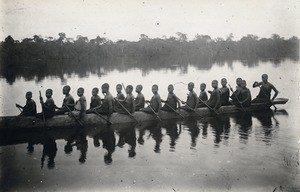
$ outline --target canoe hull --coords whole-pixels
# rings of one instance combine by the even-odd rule
[[[12,116],[0,117],[0,129],[6,129],[35,128],[48,128],[71,127],[80,127],[79,123],[72,117],[65,115],[59,115],[48,119],[44,123],[43,119],[39,119],[34,117],[28,117]],[[182,119],[180,118],[184,117],[204,117],[215,116],[216,114],[215,112],[210,110],[207,108],[199,108],[194,112],[189,112],[182,110],[178,111],[182,116],[179,115],[173,112],[160,111],[159,116],[162,120]],[[100,117],[95,114],[87,114],[79,121],[86,127],[97,127],[108,123]],[[128,115],[116,113],[113,113],[109,119],[112,124],[117,125],[117,124],[132,123],[136,122],[136,120]],[[140,123],[148,121],[157,121],[158,119],[155,115],[149,114],[139,111],[134,113],[134,116]],[[230,106],[222,106],[218,111],[218,115],[235,113],[244,111],[242,109],[232,105]],[[271,105],[269,104],[254,104],[250,107],[246,108],[246,111],[259,111],[269,109]],[[284,104],[289,100],[285,99],[278,99],[274,101],[274,104]],[[107,118],[106,116],[103,117]]]

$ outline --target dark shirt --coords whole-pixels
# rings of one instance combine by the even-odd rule
[[[220,90],[217,88],[218,89],[214,89],[211,94],[209,100],[207,102],[208,105],[213,108],[217,108],[216,109],[220,107],[221,105],[221,99],[220,101],[221,94]]]
[[[37,112],[36,108],[36,104],[34,100],[30,99],[31,100],[27,100],[25,106],[24,105],[23,110],[19,116],[35,116]]]
[[[138,93],[136,98],[135,99],[135,110],[137,110],[137,111],[141,109],[142,108],[144,108],[145,102],[145,98],[143,94],[142,93]]]
[[[160,107],[162,107],[160,95],[158,93],[154,95],[153,95],[150,101],[150,105],[156,113],[157,112],[162,108]]]
[[[192,92],[188,92],[190,93],[188,94],[186,103],[190,108],[195,109],[198,103],[198,99],[197,95],[194,91],[190,91]]]
[[[101,99],[97,94],[96,96],[92,96],[91,98],[90,107],[91,109],[97,107],[101,105]]]
[[[199,100],[206,101],[208,100],[207,92],[205,91],[201,91],[199,95]]]
[[[221,95],[221,104],[227,104],[229,102],[229,98],[230,92],[228,87],[226,86],[221,88],[220,87]]]
[[[177,97],[174,93],[168,93],[168,96],[166,102],[168,105],[163,106],[169,108],[170,105],[173,109],[177,109],[178,98]]]

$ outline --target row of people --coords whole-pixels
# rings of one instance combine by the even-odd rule
[[[100,99],[98,87],[93,89],[90,105],[90,109],[87,110],[87,104],[83,88],[78,88],[77,93],[79,99],[75,102],[70,93],[71,88],[68,85],[63,87],[63,93],[65,96],[61,107],[57,107],[52,97],[53,92],[50,88],[46,90],[46,99],[45,103],[40,95],[40,102],[42,106],[42,113],[36,114],[36,105],[32,98],[32,92],[26,92],[26,105],[23,107],[17,104],[15,105],[23,110],[20,115],[23,116],[36,116],[39,118],[49,118],[58,115],[65,114],[71,112],[75,117],[80,118],[86,113],[95,113],[103,115],[109,115],[115,112],[124,114],[133,113],[136,111],[142,111],[146,113],[157,113],[161,110],[168,111],[173,111],[177,109],[180,109],[188,111],[193,111],[197,108],[208,107],[213,110],[217,110],[222,106],[231,105],[233,104],[239,107],[249,107],[252,102],[270,102],[271,91],[273,90],[275,93],[272,99],[273,101],[278,94],[278,90],[270,83],[268,81],[268,76],[265,74],[262,75],[262,82],[255,82],[252,87],[260,87],[260,91],[257,97],[251,101],[251,95],[250,91],[247,87],[246,81],[238,77],[236,81],[236,89],[234,92],[231,87],[227,88],[227,81],[224,77],[221,81],[222,88],[218,88],[218,81],[213,79],[212,84],[213,91],[208,91],[210,94],[209,100],[206,90],[206,84],[202,83],[200,86],[200,91],[199,98],[194,91],[194,83],[190,82],[188,85],[187,101],[181,101],[174,93],[174,87],[172,84],[168,86],[168,96],[166,100],[162,100],[158,92],[158,85],[152,85],[152,91],[153,95],[150,101],[146,100],[142,93],[143,85],[137,85],[135,91],[138,93],[135,99],[132,93],[133,91],[133,86],[129,85],[125,88],[126,98],[122,92],[122,85],[120,84],[116,85],[117,95],[114,99],[109,90],[109,84],[104,83],[101,88],[104,98]],[[232,91],[232,95],[230,97],[230,90]],[[145,109],[145,102],[148,105]],[[166,104],[162,107],[162,102]],[[182,102],[185,106],[180,106]]]

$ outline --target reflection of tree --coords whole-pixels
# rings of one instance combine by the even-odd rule
[[[274,63],[278,63],[282,60],[277,58],[288,57],[295,60],[299,60],[299,39],[296,37],[285,39],[275,34],[270,38],[264,38],[260,39],[256,36],[252,35],[248,35],[237,41],[233,41],[233,35],[230,33],[226,39],[219,38],[213,39],[207,35],[196,35],[193,40],[188,41],[185,33],[177,32],[177,37],[151,38],[142,33],[139,41],[133,42],[122,40],[114,42],[104,37],[97,36],[95,39],[90,40],[86,37],[78,35],[76,39],[68,38],[65,33],[59,33],[57,39],[50,37],[44,38],[38,35],[34,35],[33,38],[25,38],[20,42],[15,40],[9,35],[1,44],[0,57],[1,61],[0,76],[6,78],[9,83],[14,83],[16,76],[22,76],[29,81],[38,75],[40,80],[47,76],[54,75],[62,78],[63,74],[69,74],[76,73],[82,77],[86,76],[91,72],[100,75],[99,65],[108,71],[124,67],[120,70],[126,70],[137,67],[142,69],[144,76],[149,71],[153,69],[168,68],[175,65],[186,65],[190,64],[199,68],[209,70],[215,62],[220,65],[227,63],[231,63],[235,60],[242,60],[244,64],[250,67],[257,65],[258,60],[274,58]]]

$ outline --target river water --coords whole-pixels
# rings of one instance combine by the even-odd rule
[[[168,84],[174,84],[176,95],[184,100],[186,96],[188,82],[194,82],[196,91],[198,95],[200,83],[207,83],[207,90],[211,90],[210,84],[213,79],[221,80],[225,76],[233,88],[236,78],[241,77],[246,80],[251,91],[253,99],[259,91],[251,87],[252,83],[261,79],[261,74],[266,72],[269,76],[269,81],[274,84],[280,92],[278,97],[289,98],[288,104],[279,106],[277,112],[269,111],[262,113],[224,115],[217,117],[201,119],[186,119],[181,121],[153,122],[141,126],[127,125],[116,127],[96,128],[85,130],[51,130],[41,133],[28,132],[18,133],[9,132],[7,138],[1,141],[0,151],[1,181],[0,191],[111,191],[244,191],[293,191],[300,190],[300,138],[299,125],[300,95],[299,61],[292,61],[287,59],[280,62],[264,61],[250,66],[243,62],[237,61],[230,63],[214,64],[210,69],[204,69],[192,65],[178,66],[150,69],[131,68],[126,70],[100,68],[97,73],[89,72],[82,74],[71,73],[60,76],[47,76],[43,78],[36,77],[31,80],[18,75],[13,83],[7,81],[4,77],[0,79],[1,91],[0,99],[1,111],[1,116],[17,115],[19,112],[14,103],[25,104],[25,93],[30,90],[34,93],[33,98],[37,103],[38,111],[41,110],[38,101],[38,90],[44,93],[47,88],[52,88],[54,92],[53,97],[58,107],[63,103],[62,87],[67,84],[72,87],[71,94],[77,99],[76,91],[77,87],[84,87],[87,102],[90,102],[91,91],[94,86],[100,88],[104,82],[110,83],[112,95],[116,95],[115,86],[119,83],[135,85],[140,84],[144,86],[143,93],[147,99],[151,99],[151,84],[158,84],[161,98],[166,98]]]

